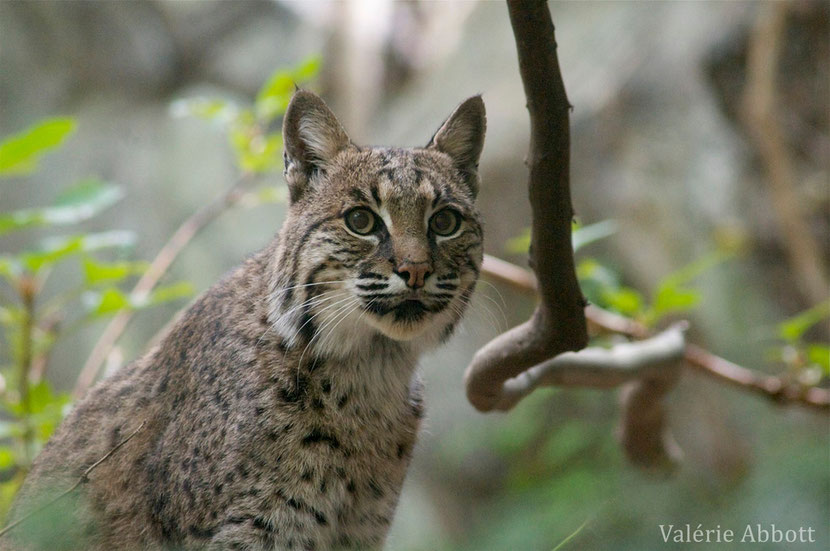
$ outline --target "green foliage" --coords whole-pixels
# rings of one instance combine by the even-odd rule
[[[827,300],[781,322],[777,326],[777,337],[780,342],[770,350],[770,355],[773,360],[783,363],[793,377],[806,386],[812,386],[819,383],[823,377],[830,377],[830,346],[826,343],[811,342],[806,339],[809,330],[818,324],[830,318],[830,300]]]
[[[144,273],[148,263],[125,260],[112,261],[99,257],[115,250],[120,256],[136,242],[133,233],[121,229],[99,232],[76,232],[70,235],[51,235],[37,243],[31,243],[18,252],[0,254],[0,336],[6,345],[0,349],[0,468],[7,474],[0,486],[0,512],[5,511],[35,455],[61,421],[70,403],[70,395],[54,390],[42,376],[55,343],[74,329],[89,323],[103,315],[110,315],[126,309],[145,308],[191,295],[192,289],[188,283],[177,283],[156,289],[146,297],[133,297],[117,287]],[[22,209],[10,212],[0,212],[0,235],[39,227],[49,229],[73,225],[90,220],[125,196],[120,188],[90,177],[68,187],[56,197],[51,206]],[[0,175],[23,175],[32,171],[43,154],[60,146],[75,127],[74,119],[60,118],[45,121],[0,143]],[[77,288],[61,289],[53,296],[44,296],[44,285],[55,267],[68,263],[72,264],[80,282]],[[80,315],[69,320],[73,302],[89,294],[100,297]]]
[[[830,317],[830,299],[817,305],[799,314],[781,322],[778,326],[779,337],[786,342],[792,343],[800,341],[806,332],[813,326],[821,321]]]
[[[580,260],[577,265],[577,275],[584,293],[590,302],[635,319],[649,327],[655,327],[670,315],[692,311],[699,303],[702,295],[700,291],[689,286],[694,279],[731,257],[732,253],[728,251],[714,251],[666,276],[660,281],[649,299],[637,290],[622,284],[618,275],[612,270],[591,258]]]
[[[75,128],[75,121],[70,118],[53,118],[41,122],[18,134],[5,139],[0,145],[0,177],[28,174],[36,169],[39,159],[44,153],[61,145],[64,140]]]
[[[572,244],[574,252],[578,251],[589,244],[613,235],[617,230],[616,222],[612,220],[607,220],[584,226],[575,221],[572,224]],[[505,249],[507,253],[518,254],[524,253],[529,250],[531,242],[531,232],[530,228],[525,228],[519,236],[512,238],[507,241]]]
[[[322,60],[318,55],[306,60],[292,70],[278,70],[273,73],[259,91],[256,97],[254,108],[258,119],[264,122],[270,122],[276,117],[284,113],[295,87],[308,83],[316,77],[319,72]]]
[[[148,296],[138,296],[125,293],[116,287],[110,286],[99,292],[88,292],[84,298],[89,310],[89,316],[94,317],[101,317],[113,314],[123,310],[138,310],[162,304],[191,296],[194,291],[192,284],[184,280],[170,285],[157,287]]]
[[[701,292],[688,286],[691,282],[702,274],[712,269],[732,256],[732,252],[716,250],[668,275],[660,281],[653,295],[651,304],[642,315],[642,321],[647,325],[652,327],[669,314],[689,311],[697,306],[701,298]]]
[[[655,327],[669,315],[687,312],[698,306],[702,294],[689,286],[693,280],[734,255],[737,249],[733,246],[718,249],[666,276],[659,283],[649,300],[637,289],[623,285],[617,273],[593,258],[582,259],[577,264],[577,276],[584,294],[590,302],[632,318],[650,327]],[[572,227],[572,243],[575,254],[587,245],[613,235],[617,229],[616,223],[611,219],[583,226],[574,220]],[[506,248],[508,253],[525,253],[530,247],[531,231],[527,227],[520,235],[508,241]]]
[[[593,258],[585,258],[578,261],[576,270],[582,291],[590,302],[633,319],[650,328],[655,328],[670,316],[690,312],[701,302],[702,292],[692,286],[697,278],[734,256],[740,250],[741,242],[732,240],[724,243],[717,249],[665,276],[658,283],[653,293],[648,297],[636,289],[624,285],[616,272]],[[770,360],[785,365],[789,378],[805,386],[812,386],[820,383],[824,377],[830,376],[830,347],[825,343],[807,341],[804,337],[812,327],[830,317],[830,299],[812,307],[778,324],[775,332],[780,343],[770,349]],[[615,225],[611,220],[584,226],[573,223],[573,244],[575,252],[590,243],[614,234]],[[507,246],[508,252],[519,253],[528,250],[530,243],[530,230],[526,229],[521,235],[509,241]],[[521,440],[514,438],[510,441],[515,444]]]
[[[55,206],[19,210],[0,214],[0,235],[13,231],[35,226],[46,226],[75,224],[90,219],[122,198],[123,194],[120,189],[114,186],[104,184],[96,180],[87,180],[79,183],[76,188],[60,198]]]
[[[271,126],[275,119],[284,113],[296,86],[305,85],[317,76],[320,66],[320,57],[313,57],[303,62],[295,68],[288,70],[281,69],[274,72],[260,89],[252,105],[241,105],[227,99],[198,97],[179,100],[172,104],[171,108],[173,115],[194,117],[214,122],[226,131],[239,168],[244,173],[262,174],[272,172],[278,169],[281,161],[282,137],[279,129],[272,130]]]

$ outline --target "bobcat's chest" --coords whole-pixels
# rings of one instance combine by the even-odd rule
[[[401,365],[378,358],[359,366],[327,362],[305,374],[303,397],[292,410],[292,414],[282,418],[282,435],[273,465],[276,484],[272,485],[269,516],[276,529],[278,548],[297,538],[321,546],[370,548],[381,543],[391,522],[403,483],[422,414],[420,381],[412,375],[414,366]]]

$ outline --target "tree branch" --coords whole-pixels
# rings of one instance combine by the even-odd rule
[[[250,179],[250,175],[246,174],[238,179],[232,187],[198,210],[182,223],[159,252],[132,290],[131,294],[139,298],[147,297],[186,246],[200,231],[233,206],[244,196],[244,189]],[[96,379],[101,367],[130,322],[135,312],[130,310],[121,310],[109,323],[93,348],[77,379],[73,394],[76,399],[81,397]]]
[[[810,407],[825,412],[830,411],[830,389],[790,384],[780,377],[769,375],[741,366],[714,354],[694,344],[688,343],[685,348],[684,359],[687,366],[704,375],[729,384],[738,389],[755,393],[783,405],[793,404]],[[641,339],[649,338],[651,334],[648,328],[634,320],[602,309],[593,304],[585,308],[585,314],[588,321],[601,329]],[[528,292],[535,292],[534,288],[529,282],[534,281],[531,273],[521,267],[499,260],[495,262],[490,261],[493,257],[486,257],[482,270],[482,275],[507,284],[517,290]],[[513,277],[523,271],[524,275]]]
[[[613,388],[628,382],[645,378],[675,379],[679,362],[683,357],[685,343],[683,326],[674,326],[659,334],[643,341],[618,344],[609,349],[597,347],[587,348],[577,352],[567,352],[531,368],[517,376],[504,382],[499,402],[493,408],[503,411],[511,409],[524,397],[540,386],[570,386],[600,388]]]
[[[540,303],[529,321],[495,338],[477,352],[464,374],[468,400],[480,411],[490,411],[499,400],[503,382],[538,364],[564,352],[582,349],[587,343],[587,329],[583,311],[584,301],[576,278],[571,241],[572,210],[569,187],[569,105],[559,68],[553,25],[545,0],[508,0],[507,5],[517,47],[521,77],[524,85],[531,126],[528,187],[532,213],[530,264],[538,276]]]
[[[500,399],[494,408],[505,411],[510,409],[539,386],[572,386],[594,388],[610,388],[625,385],[622,395],[623,413],[617,433],[629,459],[642,468],[665,471],[675,466],[681,456],[680,450],[666,428],[666,415],[661,398],[675,386],[680,375],[685,344],[684,333],[686,325],[674,326],[655,336],[642,341],[618,344],[610,349],[598,348],[587,348],[580,351],[563,353],[504,382]]]

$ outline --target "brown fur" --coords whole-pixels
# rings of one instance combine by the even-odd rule
[[[198,298],[155,349],[99,384],[74,409],[36,460],[10,518],[17,518],[73,485],[83,471],[144,424],[128,442],[99,465],[79,490],[27,520],[10,534],[16,549],[379,549],[391,522],[422,415],[420,383],[414,370],[419,353],[447,338],[463,312],[475,284],[482,255],[481,228],[473,202],[479,184],[475,168],[484,134],[484,111],[480,98],[471,98],[454,113],[426,148],[404,150],[355,147],[321,99],[303,90],[296,94],[285,116],[286,174],[292,202],[282,232],[272,243]],[[382,222],[376,234],[361,237],[347,228],[343,215],[356,205],[373,210]],[[429,232],[431,213],[450,205],[463,219],[456,234],[446,239]],[[423,289],[410,290],[399,267],[422,255],[429,266]]]

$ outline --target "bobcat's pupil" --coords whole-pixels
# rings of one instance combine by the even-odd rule
[[[433,215],[431,222],[431,229],[436,233],[440,235],[450,235],[456,230],[459,222],[458,217],[452,210],[444,209]]]
[[[358,208],[349,212],[346,216],[346,222],[350,229],[356,233],[361,234],[366,234],[370,233],[374,226],[374,215],[366,209]]]

